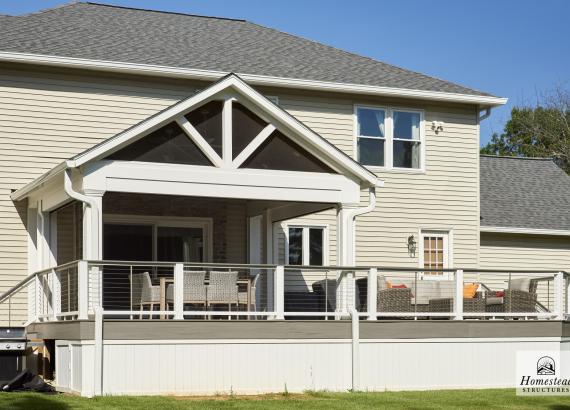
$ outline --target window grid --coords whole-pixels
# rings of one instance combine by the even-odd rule
[[[444,269],[444,238],[440,236],[424,236],[423,240],[424,242],[424,269],[429,269],[433,270],[424,272],[425,275],[442,275],[443,273],[442,269]]]
[[[355,106],[355,128],[356,132],[355,145],[356,160],[366,166],[380,168],[390,170],[388,169],[419,171],[423,171],[425,166],[424,118],[424,114],[422,110],[406,109],[387,107]],[[361,135],[360,131],[359,112],[360,109],[382,111],[384,116],[383,123],[384,137],[377,137],[365,135]],[[405,138],[396,138],[394,131],[394,113],[413,113],[419,115],[419,134],[417,139],[413,138],[409,139]],[[394,148],[395,142],[402,142],[414,145],[419,145],[420,153],[417,167],[398,167],[394,165]],[[365,139],[377,141],[382,141],[384,145],[383,151],[383,163],[380,165],[362,163],[359,144],[360,139]]]

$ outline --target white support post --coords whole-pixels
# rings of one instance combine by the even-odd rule
[[[183,314],[184,306],[183,300],[184,298],[184,265],[181,263],[176,263],[174,269],[174,320],[183,320],[184,318]]]
[[[563,281],[563,276],[560,272],[554,274],[553,279],[553,285],[554,287],[553,291],[554,295],[553,299],[553,312],[555,315],[554,320],[562,320],[563,316],[563,308],[564,310],[563,301],[563,294],[564,290]]]
[[[52,269],[51,274],[51,295],[52,299],[51,301],[53,316],[53,320],[58,320],[58,316],[61,312],[61,285],[60,276],[58,272]]]
[[[570,278],[569,276],[566,280],[565,287],[566,306],[566,310],[565,315],[567,315],[570,319]],[[568,276],[568,274],[563,274],[566,276]]]
[[[360,359],[359,344],[360,346],[359,337],[359,317],[358,313],[355,309],[351,309],[350,313],[351,315],[352,350],[352,391],[354,392],[359,390],[360,374]]]
[[[455,274],[456,284],[456,288],[454,304],[454,320],[463,320],[463,270],[457,270]]]
[[[367,309],[368,315],[367,320],[377,320],[377,275],[378,273],[376,268],[371,268],[368,273],[367,296]]]
[[[78,290],[77,288],[78,302],[78,320],[88,320],[89,296],[89,278],[88,265],[87,261],[82,260],[78,262],[77,273],[78,276],[77,281]]]
[[[274,277],[274,297],[273,295],[274,302],[275,320],[284,320],[284,266],[279,265],[275,268]]]
[[[95,325],[94,334],[94,356],[93,354],[94,362],[94,375],[93,396],[101,396],[103,392],[103,350],[104,346],[103,339],[103,320],[104,310],[99,306],[94,306]]]

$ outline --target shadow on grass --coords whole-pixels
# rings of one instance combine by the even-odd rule
[[[71,407],[57,399],[59,393],[28,393],[22,394],[18,393],[14,394],[10,393],[0,393],[0,410],[28,410],[32,409],[37,410],[47,409],[54,410],[67,410]]]
[[[552,410],[570,410],[570,405],[553,405],[549,407]]]

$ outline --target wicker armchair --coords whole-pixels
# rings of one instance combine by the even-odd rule
[[[487,293],[486,297],[488,302],[487,301],[486,312],[507,313],[531,313],[536,312],[538,280],[530,280],[529,291],[513,289],[505,289],[503,296],[498,296],[498,293],[493,291]],[[490,303],[492,301],[495,303]]]
[[[183,278],[183,304],[196,304],[206,306],[207,300],[207,295],[205,281],[206,271],[185,271]],[[166,292],[166,299],[168,304],[174,304],[174,285],[168,285]]]
[[[232,305],[238,306],[239,302],[237,279],[238,275],[238,271],[210,271],[209,278],[209,283],[206,288],[207,290],[207,306],[217,305],[221,304],[224,305],[228,305],[228,308],[231,312]]]

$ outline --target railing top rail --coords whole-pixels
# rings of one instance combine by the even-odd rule
[[[512,269],[464,268],[458,267],[438,269],[429,269],[417,267],[386,266],[374,265],[350,266],[330,265],[324,266],[302,265],[283,265],[285,270],[355,270],[359,271],[368,270],[374,268],[379,272],[393,271],[394,272],[454,272],[458,270],[468,273],[487,272],[491,273],[544,274],[553,274],[561,272],[568,275],[568,272],[561,270],[532,270],[528,269],[522,270]],[[256,268],[263,269],[276,268],[279,264],[262,264],[228,263],[196,262],[168,261],[169,262],[153,261],[127,261],[105,260],[86,260],[89,264],[128,266],[128,265],[161,266],[171,266],[180,263],[186,266],[221,267],[250,268]]]

